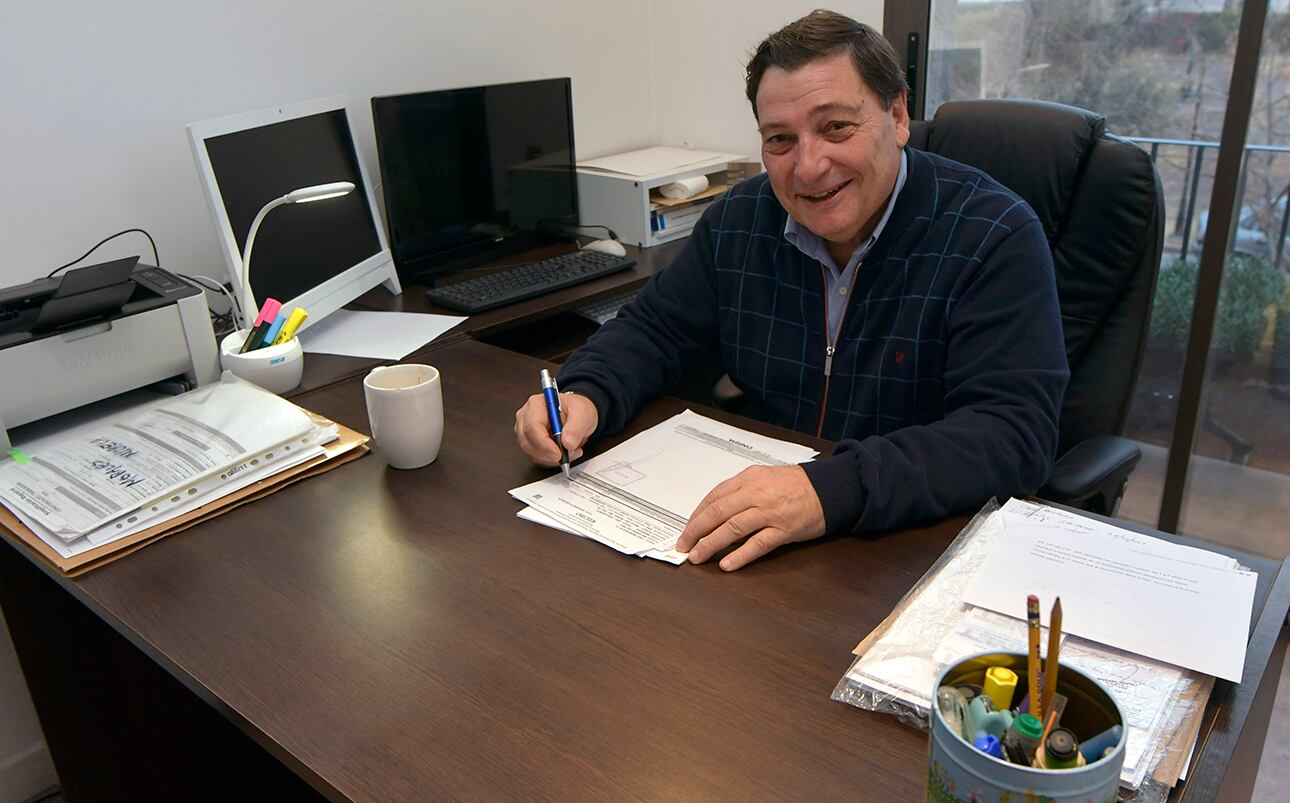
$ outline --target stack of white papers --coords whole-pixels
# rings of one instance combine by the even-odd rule
[[[61,557],[69,558],[168,521],[258,481],[323,454],[323,445],[338,437],[335,424],[320,425],[299,407],[227,372],[221,381],[175,397],[165,397],[22,444],[0,463],[0,502]]]
[[[300,334],[303,350],[309,353],[322,353],[378,359],[399,360],[444,334],[467,318],[459,316],[419,313],[357,311],[341,309],[332,313],[323,320]]]
[[[638,178],[650,178],[727,161],[736,161],[743,157],[731,154],[670,146],[657,146],[635,151],[579,161],[577,167],[582,170],[589,170]]]
[[[1064,632],[1239,683],[1241,679],[1257,575],[1238,568],[1235,559],[1214,552],[1181,545],[1079,517],[1080,528],[1054,525],[1056,511],[1046,507],[1037,515],[1020,515],[1018,506],[965,590],[963,601],[1024,620],[1026,594],[1036,594],[1043,600],[1063,599]]]
[[[675,551],[675,545],[691,513],[711,488],[749,467],[787,465],[811,460],[817,452],[801,445],[762,436],[686,411],[575,467],[571,481],[559,474],[510,491],[511,496],[531,506],[519,513],[521,517],[600,542],[626,554],[652,558],[676,564],[684,562],[687,555]]]

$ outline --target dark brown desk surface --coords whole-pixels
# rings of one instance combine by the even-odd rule
[[[419,471],[394,471],[372,456],[279,492],[75,580],[51,576],[6,541],[0,548],[0,597],[69,800],[109,791],[222,795],[306,794],[283,766],[327,797],[388,800],[460,798],[919,799],[924,784],[926,736],[894,719],[833,702],[828,695],[851,662],[849,652],[942,552],[965,519],[870,539],[843,538],[786,549],[735,574],[626,557],[595,543],[519,520],[506,489],[540,477],[513,445],[512,412],[535,383],[537,360],[465,340],[439,348],[432,358],[443,374],[447,434],[438,462]],[[1238,748],[1249,751],[1266,689],[1280,671],[1268,658],[1284,641],[1289,591],[1274,562],[1246,557],[1262,573],[1245,685],[1220,684],[1192,781],[1214,797]],[[352,380],[299,396],[298,403],[366,431],[361,383]],[[642,428],[682,409],[681,402],[663,399],[640,416]],[[230,733],[246,744],[213,752],[208,743],[230,741]]]

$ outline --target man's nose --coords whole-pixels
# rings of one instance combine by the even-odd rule
[[[805,137],[799,140],[798,156],[795,166],[795,176],[802,184],[809,184],[823,177],[828,171],[831,165],[824,142],[814,137]]]

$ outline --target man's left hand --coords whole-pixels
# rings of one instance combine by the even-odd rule
[[[757,466],[748,468],[713,488],[697,506],[677,543],[676,550],[689,553],[690,563],[701,563],[738,541],[745,542],[719,562],[722,570],[733,571],[785,544],[817,538],[825,533],[825,518],[820,501],[804,470],[798,466],[766,467]]]

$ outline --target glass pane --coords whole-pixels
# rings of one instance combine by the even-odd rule
[[[932,0],[927,69],[927,117],[945,101],[981,97],[1025,97],[1063,102],[1104,115],[1112,132],[1138,142],[1153,157],[1164,188],[1167,223],[1162,270],[1145,357],[1125,434],[1140,443],[1144,457],[1131,479],[1118,515],[1153,526],[1157,521],[1195,290],[1196,264],[1204,235],[1233,60],[1241,3],[1230,0],[1143,0],[1136,2],[1097,0]],[[1215,457],[1244,421],[1226,413],[1213,419],[1202,444],[1206,457]],[[1191,531],[1224,537],[1232,528],[1230,517],[1222,526],[1196,525]],[[1246,225],[1237,241],[1255,247],[1259,227]],[[1285,2],[1274,0],[1275,18],[1284,18]],[[1272,96],[1285,95],[1284,86],[1273,79]],[[1243,367],[1232,378],[1238,384],[1250,377]],[[1261,218],[1251,211],[1247,225]],[[1259,462],[1272,448],[1260,448]],[[1289,107],[1281,112],[1290,126]],[[1246,188],[1254,190],[1253,171]]]
[[[1226,0],[932,0],[928,43],[926,116],[947,100],[983,97],[1014,97],[1050,100],[1093,110],[1105,116],[1111,129],[1122,136],[1185,136],[1205,115],[1196,111],[1194,101],[1218,101],[1216,112],[1221,117],[1241,3]]]
[[[1180,528],[1183,532],[1209,537],[1280,559],[1290,552],[1290,529],[1284,521],[1290,506],[1290,303],[1286,273],[1290,265],[1287,194],[1290,187],[1290,19],[1284,2],[1271,3],[1261,51],[1258,78],[1245,151],[1240,210],[1224,273],[1206,381],[1201,430],[1190,462]]]

